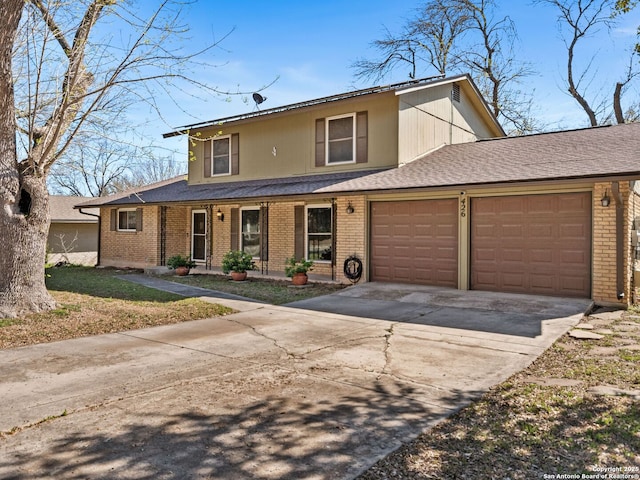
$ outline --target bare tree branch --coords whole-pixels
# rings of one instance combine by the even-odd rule
[[[424,67],[441,75],[456,73],[470,73],[485,95],[493,113],[506,124],[506,129],[514,134],[525,133],[537,128],[530,112],[532,103],[530,97],[516,86],[533,71],[528,65],[519,61],[512,47],[517,38],[514,25],[510,18],[505,16],[495,19],[494,15],[498,10],[494,0],[427,0],[412,19],[406,23],[400,35],[395,35],[386,30],[384,39],[373,42],[373,47],[383,55],[380,60],[357,60],[352,66],[355,70],[356,78],[374,79],[379,80],[389,73],[408,65],[410,69],[409,77],[414,78]]]
[[[580,72],[576,72],[577,59],[579,55],[577,51],[579,45],[586,37],[596,34],[602,26],[608,31],[616,22],[619,16],[632,10],[638,3],[634,0],[539,0],[537,2],[552,5],[558,12],[558,24],[567,31],[563,38],[567,49],[566,72],[567,91],[576,101],[585,113],[591,126],[611,122],[611,115],[606,113],[612,107],[615,121],[622,124],[626,121],[621,103],[621,99],[625,86],[637,76],[638,72],[634,70],[635,66],[635,55],[639,52],[637,44],[631,54],[631,59],[626,77],[621,81],[616,82],[613,91],[611,104],[605,97],[600,97],[601,87],[594,93],[590,92],[589,82],[585,84],[585,80],[593,71],[593,67],[596,63],[596,56],[592,55],[586,65]]]

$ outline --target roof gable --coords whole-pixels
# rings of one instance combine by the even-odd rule
[[[451,77],[438,76],[419,79],[399,83],[367,88],[282,106],[233,116],[225,117],[189,125],[182,126],[171,132],[162,135],[166,138],[187,134],[192,131],[213,126],[217,127],[242,121],[255,120],[281,113],[300,110],[334,102],[346,101],[363,96],[391,92],[401,95],[422,89],[436,87],[444,84],[461,82],[465,84],[465,87],[476,100],[477,104],[483,112],[488,122],[494,123],[496,131],[503,135],[505,134],[497,120],[490,111],[480,92],[469,75],[465,74]]]

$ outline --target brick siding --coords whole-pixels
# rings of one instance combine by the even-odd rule
[[[609,303],[631,302],[634,298],[633,278],[635,261],[635,248],[630,241],[635,216],[640,216],[640,197],[631,190],[628,182],[619,182],[619,188],[624,204],[624,247],[623,270],[625,299],[617,299],[616,226],[616,202],[611,182],[595,183],[593,191],[592,287],[593,301]],[[144,206],[143,211],[143,232],[119,232],[110,230],[110,208],[102,208],[101,247],[101,265],[108,266],[143,268],[160,264],[160,206]],[[350,283],[343,273],[343,265],[346,258],[354,254],[362,261],[364,269],[362,280],[368,280],[367,200],[364,195],[338,197],[335,204],[336,212],[336,224],[335,279],[343,283]],[[258,267],[269,273],[283,273],[285,260],[294,255],[295,242],[294,211],[296,205],[305,205],[304,201],[284,201],[269,204],[269,262],[258,262]],[[169,206],[166,210],[166,258],[178,253],[190,253],[191,206]],[[213,267],[220,267],[223,255],[231,248],[231,209],[243,206],[241,204],[213,206],[210,220],[211,236],[211,263]],[[331,276],[333,271],[331,264],[317,262],[313,273]],[[610,207],[603,207],[600,201],[606,191],[611,199]],[[219,210],[224,214],[224,220],[220,221],[215,214]],[[312,200],[308,204],[321,204],[330,202]],[[346,213],[350,203],[354,213]]]
[[[603,182],[594,184],[593,203],[593,244],[592,297],[595,302],[612,303],[629,303],[633,301],[633,278],[634,254],[631,242],[631,230],[633,226],[634,206],[637,201],[637,196],[630,190],[628,182],[622,180],[619,184],[620,194],[622,198],[624,211],[623,216],[623,237],[624,241],[623,264],[623,285],[624,299],[618,299],[617,284],[616,217],[616,199],[612,189],[612,182]],[[604,208],[601,204],[601,200],[606,191],[611,200],[610,206]]]
[[[158,265],[159,259],[159,237],[158,233],[159,219],[159,207],[155,206],[143,207],[142,221],[143,227],[142,231],[132,232],[121,232],[116,230],[112,231],[110,221],[112,208],[101,208],[101,246],[100,265],[122,268],[143,268]]]

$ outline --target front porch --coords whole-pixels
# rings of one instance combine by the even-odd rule
[[[284,273],[284,269],[281,271],[275,269],[269,270],[266,269],[262,270],[258,266],[258,270],[248,271],[248,278],[254,278],[278,280],[290,280]],[[189,275],[218,275],[225,276],[221,268],[215,266],[207,267],[204,265],[199,265],[191,270]],[[343,282],[332,279],[331,275],[320,274],[311,272],[308,274],[309,282],[316,283],[339,284]],[[173,275],[173,271],[165,266],[153,266],[144,268],[144,273],[148,275]]]

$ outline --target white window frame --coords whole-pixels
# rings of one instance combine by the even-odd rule
[[[330,204],[310,204],[305,206],[305,214],[304,231],[305,253],[305,259],[309,260],[309,235],[308,228],[309,224],[308,217],[310,209],[327,208],[331,211],[331,224],[329,233],[332,238],[332,245],[333,243],[333,234],[334,236],[333,227],[333,206]],[[313,260],[315,263],[330,264],[333,260]],[[333,257],[334,254],[335,256],[335,252],[331,252]]]
[[[257,233],[259,237],[262,233],[259,231],[260,227],[260,207],[241,207],[240,211],[239,220],[240,224],[239,233],[239,246],[241,251],[244,251],[244,238],[243,221],[242,223],[243,217],[243,211],[258,211],[258,231]],[[260,255],[252,257],[256,260],[260,260]],[[259,251],[261,250],[261,246],[259,243]]]
[[[190,254],[192,259],[198,263],[202,263],[206,262],[207,252],[208,247],[207,242],[207,229],[209,228],[208,224],[207,211],[204,209],[195,209],[191,211],[191,250]],[[194,241],[195,237],[194,232],[194,228],[195,222],[194,218],[196,214],[204,214],[205,228],[204,227],[205,234],[198,234],[198,236],[204,236],[205,240],[205,245],[204,250],[205,258],[199,259],[194,258]]]
[[[336,116],[327,117],[325,121],[325,161],[325,166],[331,166],[348,164],[352,164],[356,163],[356,126],[357,120],[355,112]],[[348,118],[352,118],[352,160],[348,161],[334,162],[330,162],[330,143],[329,139],[330,125],[330,121]]]
[[[117,211],[117,220],[116,224],[117,228],[117,231],[124,232],[136,232],[138,227],[137,210],[136,208],[118,208]],[[135,220],[135,226],[133,229],[129,228],[121,228],[120,221],[120,212],[133,212]],[[127,220],[127,225],[129,223]]]
[[[231,135],[221,135],[213,138],[211,142],[211,176],[214,177],[227,176],[231,175],[232,169],[232,142]],[[221,173],[215,173],[215,142],[218,141],[224,140],[227,139],[229,144],[228,163],[228,171]]]

